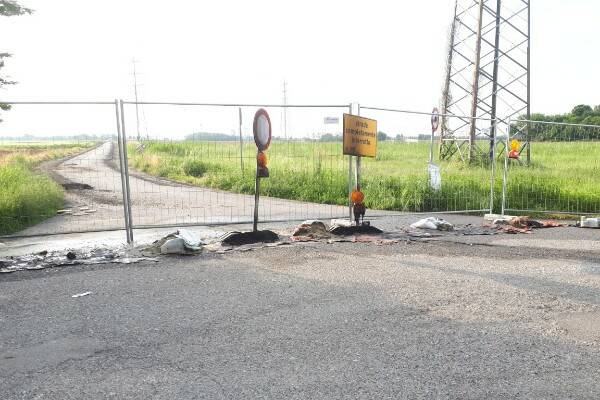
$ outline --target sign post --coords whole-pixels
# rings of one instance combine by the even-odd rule
[[[439,111],[437,107],[435,107],[432,112],[431,117],[431,130],[432,128],[431,139],[430,147],[429,162],[430,164],[433,163],[433,157],[434,137],[435,133],[437,130],[439,126]]]
[[[271,141],[271,122],[268,113],[262,108],[255,113],[253,127],[254,140],[257,147],[256,169],[255,182],[255,197],[253,221],[253,230],[242,232],[237,231],[229,232],[221,237],[221,244],[233,246],[256,243],[267,243],[279,241],[278,235],[274,232],[269,230],[258,230],[259,203],[260,193],[260,179],[269,177],[269,171],[267,167],[267,157],[265,153],[269,146]]]
[[[361,218],[364,219],[366,208],[363,202],[365,196],[361,191],[361,157],[375,157],[377,152],[377,121],[349,114],[343,114],[343,155],[357,156],[355,174],[356,186],[350,195],[353,211],[355,223],[357,226],[361,224]]]
[[[431,137],[429,157],[429,162],[428,166],[429,178],[430,187],[434,190],[441,190],[441,176],[440,169],[433,161],[433,153],[435,133],[439,127],[439,111],[437,107],[432,110],[431,117]]]
[[[243,161],[243,146],[242,127],[242,109],[243,108],[239,107],[239,130],[240,150],[240,162],[241,170],[242,172],[244,168]]]
[[[259,202],[260,182],[260,178],[266,178],[270,175],[267,166],[267,158],[265,152],[270,145],[272,132],[270,119],[268,114],[265,109],[260,108],[256,113],[254,117],[253,128],[254,139],[257,147],[257,161],[255,181],[255,198],[253,224],[253,232],[258,232],[258,226]]]

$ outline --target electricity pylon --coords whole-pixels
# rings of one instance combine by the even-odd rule
[[[530,119],[530,0],[456,0],[454,18],[450,31],[445,84],[443,89],[441,110],[450,117],[442,117],[441,128],[440,159],[446,160],[458,157],[464,161],[471,161],[487,157],[492,158],[494,153],[494,145],[499,126],[519,117]],[[530,148],[526,123],[519,134],[523,141],[520,151],[525,152],[528,164],[530,160]]]

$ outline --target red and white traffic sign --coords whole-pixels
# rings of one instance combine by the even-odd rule
[[[438,131],[437,130],[439,126],[439,111],[437,107],[435,107],[432,111],[431,118],[431,122],[432,132]]]
[[[253,129],[254,139],[259,151],[265,151],[269,147],[271,140],[272,130],[271,126],[271,122],[267,111],[261,108],[256,113],[254,119],[253,125]]]

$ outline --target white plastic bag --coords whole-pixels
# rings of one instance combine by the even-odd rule
[[[423,229],[445,231],[452,231],[454,228],[452,224],[442,219],[434,217],[429,217],[420,220],[410,225],[411,228],[418,229]]]

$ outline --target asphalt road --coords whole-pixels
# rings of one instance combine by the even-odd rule
[[[122,188],[115,143],[107,142],[100,146],[48,168],[54,177],[61,183],[84,184],[91,186],[91,189],[72,188],[66,191],[67,208],[73,212],[67,215],[58,215],[19,233],[23,235],[38,235],[96,230],[122,229],[124,225]],[[244,195],[181,184],[135,172],[130,166],[130,187],[132,206],[132,218],[135,226],[147,226],[193,224],[217,224],[245,222],[252,220],[254,205],[254,195]],[[347,207],[279,199],[263,196],[259,204],[259,216],[261,220],[299,220],[311,218],[328,218],[347,215]]]
[[[159,263],[73,267],[0,274],[0,399],[255,399],[357,398],[364,399],[596,399],[600,398],[600,252],[597,232],[563,228],[523,236],[445,237],[429,242],[405,242],[389,245],[366,243],[308,243],[244,252],[161,259]],[[578,243],[563,244],[554,236],[571,232]],[[86,297],[72,298],[73,293],[93,292]],[[518,247],[509,241],[518,239]]]

